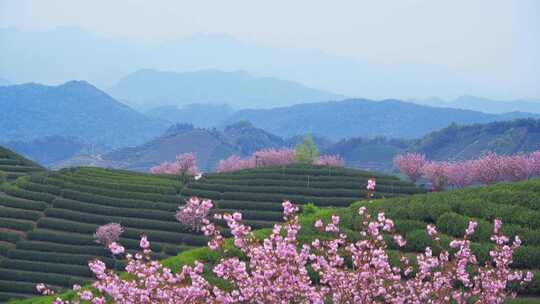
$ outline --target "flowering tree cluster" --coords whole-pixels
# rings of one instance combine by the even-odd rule
[[[295,157],[295,150],[285,148],[280,149],[265,149],[257,151],[250,157],[244,159],[236,155],[233,155],[219,162],[216,168],[216,172],[231,172],[246,169],[260,167],[283,166],[290,165],[296,163],[297,161]],[[344,160],[338,155],[322,155],[315,160],[313,164],[336,167],[344,167]]]
[[[103,245],[107,247],[112,243],[118,241],[120,236],[124,232],[124,228],[120,224],[116,223],[109,223],[98,227],[94,235],[96,242]]]
[[[184,153],[177,156],[175,162],[165,162],[157,166],[151,168],[150,171],[155,174],[185,175],[190,176],[194,176],[200,173],[199,172],[196,162],[196,157],[194,153]]]
[[[521,154],[509,156],[495,154],[490,152],[485,154],[478,159],[454,162],[436,161],[426,161],[425,156],[420,154],[410,153],[396,156],[394,162],[397,168],[404,174],[414,181],[423,176],[430,181],[435,191],[441,190],[446,185],[450,185],[457,188],[461,188],[476,184],[491,184],[502,181],[515,181],[526,180],[533,176],[540,175],[540,150],[529,154]]]
[[[255,152],[252,157],[255,161],[255,166],[259,167],[280,166],[285,166],[294,163],[294,151],[291,149],[284,148],[282,149],[266,149],[260,150]]]
[[[208,217],[209,212],[213,205],[210,200],[201,200],[196,197],[193,197],[186,201],[186,204],[180,207],[175,216],[178,221],[183,224],[190,227],[195,231],[199,231],[203,223],[203,220]]]
[[[126,271],[130,276],[120,276],[98,259],[89,262],[90,269],[96,277],[93,292],[74,285],[74,290],[80,299],[98,304],[109,302],[122,303],[363,303],[503,303],[506,298],[513,295],[506,290],[510,282],[524,283],[532,280],[532,273],[510,270],[513,253],[522,244],[518,236],[512,242],[501,233],[501,222],[496,219],[491,239],[496,243],[489,254],[491,260],[480,266],[471,249],[470,237],[474,234],[477,222],[470,222],[462,239],[455,239],[450,244],[453,254],[441,246],[440,238],[435,226],[429,224],[426,231],[440,247],[440,254],[435,255],[430,247],[416,256],[418,267],[414,270],[412,261],[403,254],[396,265],[390,262],[385,235],[390,235],[397,246],[402,247],[407,243],[402,236],[395,233],[394,222],[381,212],[373,219],[364,206],[358,209],[361,239],[350,242],[346,235],[340,232],[340,216],[333,215],[330,222],[326,224],[320,219],[315,220],[315,228],[328,237],[323,240],[315,239],[310,243],[300,244],[297,237],[301,228],[297,213],[299,208],[286,200],[283,204],[285,222],[275,225],[270,235],[263,240],[258,240],[248,226],[242,224],[242,215],[237,213],[214,216],[225,221],[233,237],[233,246],[242,252],[244,259],[226,254],[210,270],[215,276],[226,281],[231,288],[225,290],[214,285],[203,276],[204,265],[197,260],[193,266],[185,265],[176,273],[151,258],[150,245],[145,235],[140,240],[141,252],[134,255],[125,254],[127,261]],[[207,219],[203,219],[202,231],[211,238],[209,245],[210,250],[222,250],[226,248],[224,240],[216,226]],[[125,249],[114,242],[114,254],[124,255]],[[50,290],[41,284],[37,286],[42,293],[50,294]],[[79,298],[72,302],[57,298],[54,303],[78,303]],[[310,269],[314,271],[317,281],[310,274]]]

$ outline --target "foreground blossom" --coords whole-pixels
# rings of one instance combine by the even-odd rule
[[[187,226],[189,226],[194,230],[199,231],[203,223],[203,219],[207,217],[210,210],[213,206],[212,202],[209,200],[201,200],[196,197],[193,197],[186,201],[186,204],[180,207],[176,214],[176,219],[181,223]]]
[[[121,277],[98,259],[90,261],[89,266],[96,278],[93,292],[73,286],[78,298],[72,302],[58,298],[54,303],[78,303],[79,299],[95,303],[206,303],[450,303],[503,303],[509,295],[507,285],[512,282],[524,283],[532,280],[532,274],[511,270],[512,254],[522,244],[518,237],[510,244],[508,238],[501,234],[501,220],[495,220],[492,238],[496,246],[489,253],[491,260],[480,266],[470,247],[470,237],[475,233],[477,222],[470,222],[462,239],[455,239],[450,244],[454,254],[441,247],[438,255],[434,254],[432,248],[428,247],[416,257],[418,267],[414,271],[412,262],[407,256],[400,256],[398,264],[391,264],[385,236],[389,234],[400,248],[407,243],[402,236],[394,232],[394,222],[381,213],[372,218],[365,207],[359,208],[357,219],[361,228],[359,233],[362,237],[356,241],[349,241],[339,228],[340,218],[334,214],[326,225],[322,219],[315,220],[315,229],[325,236],[324,240],[316,239],[307,244],[300,244],[297,238],[301,228],[298,214],[299,208],[287,200],[283,205],[285,222],[275,225],[270,235],[263,240],[258,240],[249,226],[242,224],[242,215],[238,213],[218,215],[214,217],[225,222],[230,230],[234,247],[242,252],[243,259],[225,253],[210,272],[229,283],[230,289],[224,290],[209,282],[203,275],[204,265],[196,260],[193,266],[185,265],[176,273],[151,258],[150,244],[145,235],[141,239],[140,246],[142,251],[134,255],[126,254],[127,263],[126,270],[130,278]],[[208,247],[213,250],[227,250],[224,240],[216,226],[205,217],[202,230],[211,240]],[[435,226],[429,224],[427,232],[440,247],[440,238]],[[52,293],[42,283],[36,287],[44,294]],[[117,243],[111,246],[117,252],[125,252]]]

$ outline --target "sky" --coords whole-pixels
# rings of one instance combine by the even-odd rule
[[[42,31],[62,27],[76,27],[101,35],[128,39],[143,44],[156,45],[167,41],[199,34],[227,34],[239,40],[276,48],[320,51],[327,54],[385,65],[430,65],[439,67],[480,86],[484,83],[501,88],[500,95],[504,98],[540,98],[540,1],[534,0],[507,1],[501,0],[464,0],[442,1],[424,0],[376,1],[346,0],[279,0],[265,1],[243,0],[214,1],[200,0],[143,1],[135,0],[118,1],[102,0],[84,1],[62,0],[0,0],[0,27],[11,27],[26,31]]]

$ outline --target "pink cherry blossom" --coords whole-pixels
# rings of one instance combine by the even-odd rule
[[[94,235],[96,242],[101,244],[107,247],[112,243],[118,241],[120,236],[124,231],[123,227],[119,224],[115,223],[110,223],[105,225],[98,227]]]
[[[415,183],[422,175],[422,169],[425,163],[426,163],[426,159],[424,155],[416,153],[408,153],[403,155],[397,155],[394,159],[394,163],[397,168],[401,171],[401,173],[407,176]]]

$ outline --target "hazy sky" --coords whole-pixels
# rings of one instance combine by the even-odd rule
[[[438,1],[430,0],[369,1],[285,0],[257,1],[253,0],[197,1],[121,1],[101,0],[85,1],[63,0],[34,1],[28,0],[0,0],[0,27],[13,27],[23,30],[47,30],[62,26],[72,26],[108,36],[129,38],[144,43],[156,43],[201,33],[226,33],[240,40],[280,48],[316,49],[329,54],[350,57],[365,61],[388,64],[427,64],[440,66],[476,83],[489,83],[512,88],[512,97],[540,97],[540,0],[487,0],[483,1],[467,0]]]

